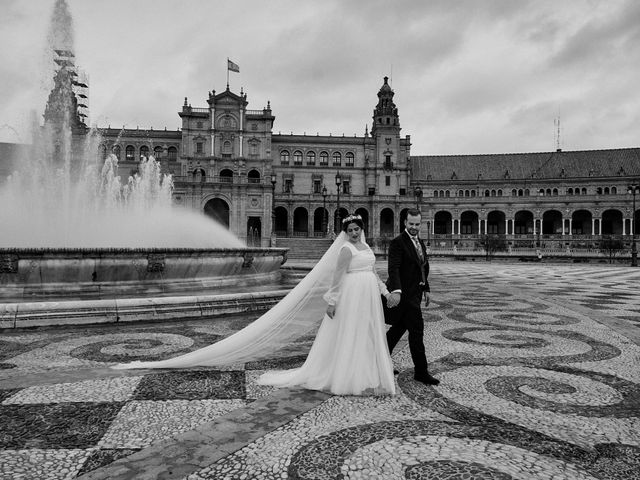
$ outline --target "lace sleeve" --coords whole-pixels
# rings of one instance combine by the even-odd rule
[[[337,302],[340,295],[340,289],[343,277],[350,263],[352,257],[352,253],[349,247],[345,245],[340,251],[338,256],[331,286],[322,298],[330,305],[335,305]]]

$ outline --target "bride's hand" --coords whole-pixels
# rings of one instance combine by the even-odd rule
[[[333,318],[335,314],[336,306],[334,305],[329,305],[327,308],[326,314],[331,318]]]

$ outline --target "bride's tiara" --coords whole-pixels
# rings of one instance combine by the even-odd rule
[[[362,221],[362,219],[361,215],[357,214],[358,215],[350,215],[343,219],[342,222],[344,224],[351,221],[355,220],[359,220]]]

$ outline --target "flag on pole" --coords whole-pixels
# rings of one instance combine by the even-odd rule
[[[240,72],[239,67],[240,66],[228,59],[228,70],[231,71],[239,73]]]

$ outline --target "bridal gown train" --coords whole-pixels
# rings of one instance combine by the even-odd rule
[[[393,367],[386,340],[383,309],[380,294],[380,282],[374,270],[375,256],[370,248],[359,250],[348,241],[342,248],[349,248],[353,255],[339,285],[334,318],[325,315],[305,362],[301,367],[289,370],[268,372],[259,377],[258,384],[282,387],[299,386],[310,389],[324,391],[339,395],[378,395],[395,393]]]

